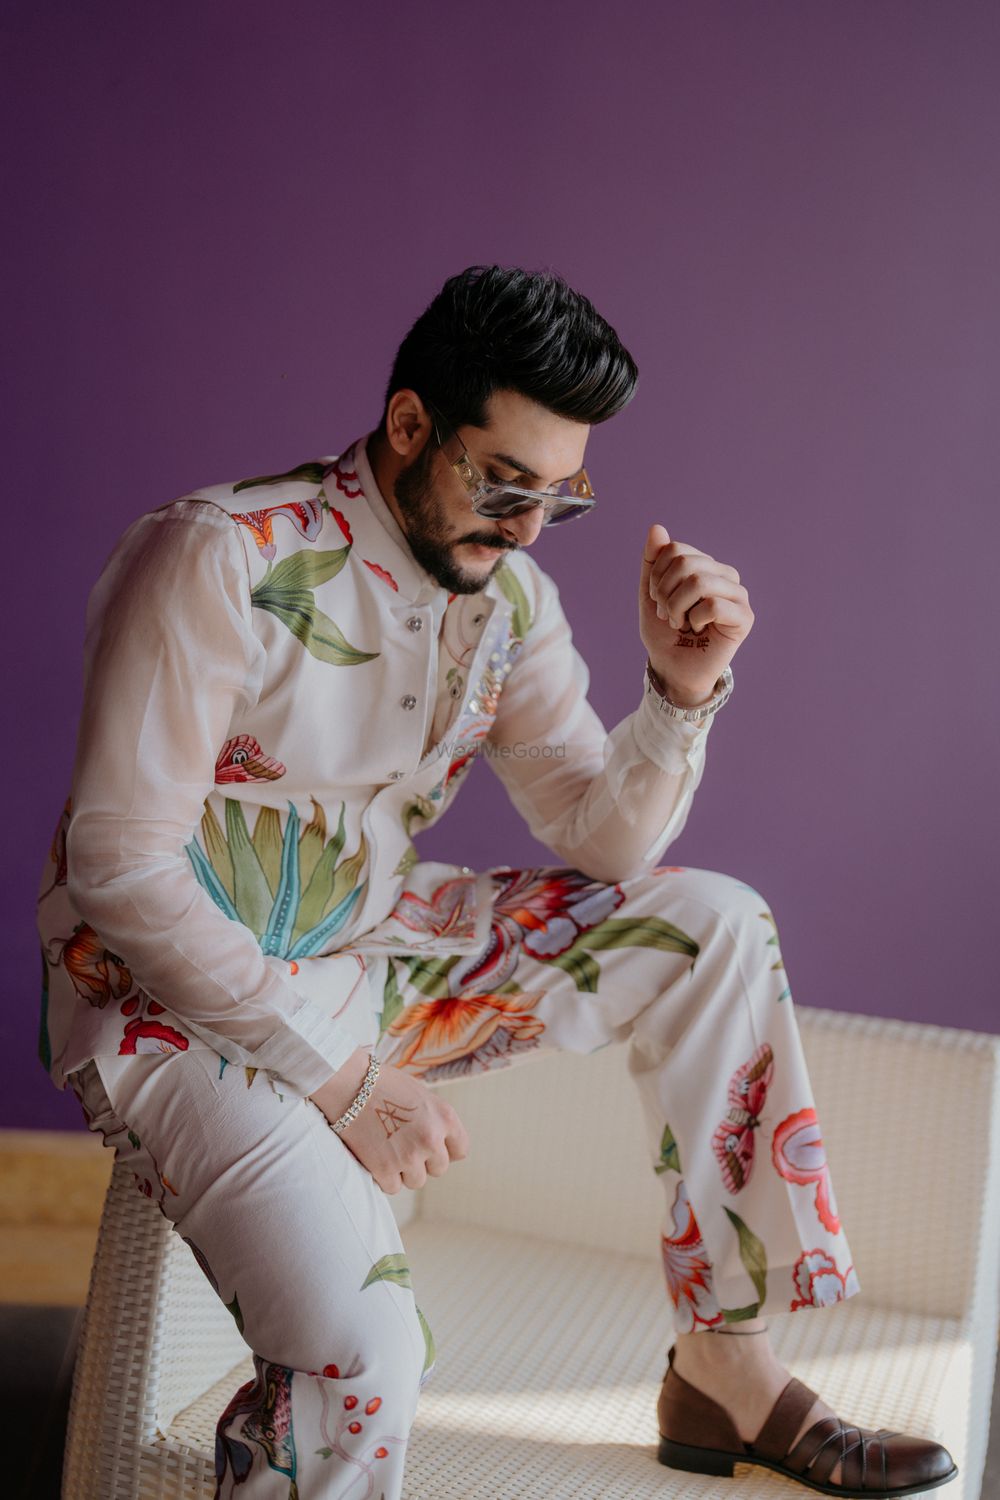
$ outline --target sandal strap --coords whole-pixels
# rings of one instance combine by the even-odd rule
[[[897,1435],[890,1429],[871,1430],[844,1424],[838,1417],[823,1417],[810,1428],[786,1459],[786,1465],[792,1472],[806,1476],[814,1483],[827,1484],[837,1463],[841,1462],[841,1475],[837,1487],[877,1494],[889,1488],[887,1448],[884,1439]]]
[[[769,1460],[784,1460],[803,1420],[818,1398],[817,1393],[793,1376],[782,1390],[752,1445],[753,1452]]]

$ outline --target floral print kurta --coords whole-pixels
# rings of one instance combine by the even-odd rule
[[[645,682],[637,708],[608,734],[586,699],[587,671],[573,645],[555,585],[524,550],[515,551],[481,594],[450,595],[417,564],[374,481],[363,439],[341,455],[305,463],[291,471],[202,488],[139,517],[122,535],[92,591],[87,609],[84,700],[71,787],[42,873],[38,920],[44,958],[40,1056],[58,1087],[92,1056],[210,1049],[231,1063],[265,1069],[292,1095],[312,1093],[371,1033],[368,996],[378,1010],[389,953],[475,954],[490,934],[492,877],[418,858],[412,839],[446,810],[477,755],[484,753],[534,834],[568,865],[610,883],[650,870],[682,829],[702,773],[709,724],[684,725],[659,713]]]

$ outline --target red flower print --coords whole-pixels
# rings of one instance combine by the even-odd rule
[[[683,1328],[678,1325],[678,1332],[692,1332],[697,1325],[711,1327],[724,1319],[713,1290],[711,1264],[707,1258],[697,1222],[689,1201],[686,1183],[682,1180],[678,1185],[672,1211],[674,1235],[661,1237],[662,1257],[668,1292],[684,1324]]]
[[[805,1108],[787,1117],[775,1130],[772,1141],[772,1161],[779,1174],[788,1181],[805,1185],[816,1183],[815,1204],[820,1221],[826,1229],[835,1234],[840,1228],[825,1152],[815,1109]]]
[[[387,570],[378,564],[363,558],[364,563],[370,570],[384,581],[394,590],[398,592],[398,584]]]
[[[50,952],[47,956],[50,962],[62,962],[78,995],[97,1008],[104,1008],[111,999],[121,1000],[132,990],[132,978],[130,970],[121,958],[106,948],[94,929],[85,923],[79,923],[69,939],[65,940],[57,957]]]
[[[462,996],[427,1001],[406,1007],[391,1024],[386,1034],[400,1039],[384,1059],[393,1066],[405,1068],[427,1081],[470,1074],[506,1064],[515,1053],[535,1048],[545,1024],[530,1013],[545,992],[506,995]]]
[[[332,506],[329,509],[331,514],[343,533],[348,544],[353,546],[353,537],[349,525],[341,511]]]
[[[790,1302],[790,1311],[805,1307],[824,1307],[843,1300],[860,1290],[860,1285],[852,1264],[844,1274],[838,1270],[835,1259],[828,1251],[813,1249],[802,1254],[796,1262],[792,1272],[794,1284],[799,1296]]]
[[[334,478],[337,487],[348,499],[356,499],[362,496],[363,490],[354,463],[355,449],[353,445],[348,451],[337,459],[328,471]]]
[[[620,886],[596,882],[575,870],[532,869],[503,871],[494,875],[495,895],[490,936],[482,953],[457,965],[454,973],[455,987],[475,991],[481,988],[496,989],[514,973],[521,950],[538,959],[552,959],[570,948],[580,935],[606,919],[625,899]]]
[[[403,892],[391,915],[411,930],[434,937],[449,936],[466,938],[474,933],[477,908],[475,898],[476,877],[455,877],[435,889],[429,902],[410,892]]]
[[[161,1022],[136,1019],[127,1023],[119,1049],[119,1055],[126,1055],[181,1052],[188,1050],[189,1042],[181,1033]]]
[[[278,779],[286,773],[286,766],[279,761],[263,754],[259,741],[249,734],[242,734],[228,739],[218,754],[215,770],[215,782],[221,784]]]
[[[320,499],[311,499],[303,502],[291,502],[244,513],[233,513],[233,519],[243,525],[251,532],[262,556],[266,559],[273,559],[276,549],[273,537],[273,519],[278,516],[284,516],[291,521],[296,531],[308,541],[312,541],[318,536],[322,526],[323,508]]]

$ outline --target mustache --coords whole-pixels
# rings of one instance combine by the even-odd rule
[[[455,545],[460,545],[469,543],[481,546],[494,548],[498,550],[517,550],[520,543],[498,539],[495,534],[487,536],[479,536],[471,534],[460,539]]]

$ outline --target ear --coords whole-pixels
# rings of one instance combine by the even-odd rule
[[[404,459],[411,459],[417,456],[430,436],[432,429],[431,418],[420,397],[414,390],[402,389],[393,393],[388,404],[386,420],[386,437],[394,452]]]

